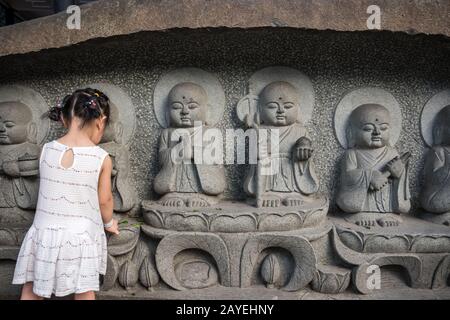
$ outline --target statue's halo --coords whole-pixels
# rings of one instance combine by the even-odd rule
[[[123,130],[122,143],[127,144],[131,139],[133,137],[136,124],[135,117],[135,109],[132,102],[130,97],[124,90],[117,86],[112,84],[106,83],[96,83],[92,84],[88,84],[82,88],[91,88],[96,89],[104,93],[109,99],[116,107],[118,111],[120,121],[123,125]]]
[[[431,147],[434,143],[433,134],[433,129],[436,116],[438,112],[442,110],[445,106],[450,105],[450,89],[439,92],[430,98],[424,106],[422,110],[421,117],[421,130],[422,136],[426,144]]]
[[[208,111],[206,117],[208,125],[214,125],[221,120],[225,106],[225,95],[222,86],[216,76],[199,68],[180,68],[171,71],[161,76],[156,85],[153,94],[153,103],[155,115],[158,122],[163,128],[167,128],[169,125],[166,118],[167,97],[170,91],[177,84],[185,82],[190,82],[199,85],[204,88],[208,96]]]
[[[393,95],[384,89],[373,87],[366,87],[362,88],[356,89],[345,94],[336,107],[334,117],[334,127],[336,136],[342,147],[348,148],[346,132],[350,115],[354,109],[364,104],[378,104],[383,106],[389,111],[391,116],[390,137],[390,141],[392,145],[395,145],[399,138],[402,126],[402,117],[399,104]]]
[[[6,85],[0,87],[0,102],[20,102],[24,104],[29,107],[32,112],[33,121],[36,125],[37,132],[36,141],[39,145],[42,145],[46,139],[49,133],[50,125],[50,121],[48,117],[42,117],[49,109],[48,105],[44,99],[39,93],[32,89],[24,86],[16,85]]]
[[[241,121],[245,121],[245,116],[249,115],[252,119],[255,112],[259,94],[268,84],[279,81],[287,82],[294,86],[298,90],[300,97],[300,105],[301,111],[299,114],[299,121],[305,124],[311,120],[315,99],[315,97],[313,85],[309,77],[298,70],[289,67],[277,66],[263,68],[255,72],[249,79],[249,94],[240,100],[236,109],[238,117]]]

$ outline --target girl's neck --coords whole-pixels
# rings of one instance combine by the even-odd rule
[[[57,140],[59,142],[65,145],[72,147],[74,147],[95,146],[95,145],[92,141],[87,133],[82,130],[74,130],[70,129],[68,133],[62,137]]]

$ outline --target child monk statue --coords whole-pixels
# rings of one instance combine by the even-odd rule
[[[349,148],[345,153],[342,164],[340,180],[337,197],[337,204],[344,212],[356,214],[353,219],[356,224],[366,227],[378,226],[397,226],[401,220],[386,213],[407,213],[410,208],[410,200],[408,174],[408,159],[410,154],[406,153],[401,156],[390,144],[390,132],[391,120],[390,113],[384,106],[376,104],[365,104],[354,109],[350,116],[347,132],[347,137]]]
[[[288,82],[277,81],[267,85],[261,92],[258,99],[257,127],[260,135],[263,129],[267,131],[268,143],[258,143],[259,155],[267,154],[264,160],[260,157],[259,161],[263,160],[272,164],[273,174],[262,174],[258,167],[262,163],[251,165],[244,184],[244,189],[255,201],[257,207],[301,206],[306,202],[313,200],[313,195],[318,191],[319,182],[314,170],[314,164],[311,157],[313,152],[313,148],[305,127],[298,122],[301,105],[301,99],[295,87]],[[278,153],[273,153],[270,146],[271,135],[274,130],[278,130],[279,137],[278,146]]]
[[[424,172],[425,179],[424,188],[421,197],[421,201],[422,207],[430,213],[438,214],[442,214],[446,216],[444,224],[450,225],[450,105],[447,105],[437,114],[433,132],[434,140],[434,145],[428,153],[426,157]]]
[[[207,130],[206,119],[208,108],[208,96],[204,88],[197,84],[189,82],[184,82],[176,85],[169,91],[167,105],[167,117],[170,127],[163,129],[160,139],[159,152],[159,161],[162,166],[154,181],[154,190],[163,196],[160,200],[161,204],[165,206],[179,207],[183,206],[192,207],[206,207],[216,203],[219,195],[223,193],[225,186],[225,175],[223,166],[203,163],[194,163],[194,136],[200,129],[203,133]],[[187,132],[190,137],[182,136],[179,132]],[[181,154],[183,159],[176,159],[175,155]],[[200,126],[193,125],[200,122]]]
[[[35,209],[37,200],[39,184],[38,177],[39,165],[40,147],[36,144],[31,142],[36,135],[36,126],[33,121],[32,112],[30,108],[24,104],[19,102],[2,102],[0,105],[0,216],[0,225],[9,223],[20,225],[26,225],[32,223],[33,215],[31,209]]]

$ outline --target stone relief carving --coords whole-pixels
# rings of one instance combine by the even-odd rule
[[[155,180],[155,190],[163,197],[157,201],[144,200],[141,204],[144,223],[130,216],[130,226],[122,227],[120,236],[110,236],[108,240],[108,269],[102,284],[103,291],[133,294],[143,288],[154,290],[190,290],[220,286],[241,288],[262,287],[287,291],[298,291],[310,286],[312,290],[327,294],[344,293],[352,285],[359,293],[370,293],[367,283],[369,266],[400,266],[402,273],[408,275],[408,285],[414,288],[442,289],[449,286],[450,268],[450,234],[447,227],[405,215],[401,218],[397,215],[409,212],[408,162],[410,153],[399,153],[394,147],[401,132],[401,112],[395,98],[384,90],[373,88],[354,89],[342,99],[336,109],[334,125],[337,138],[345,150],[336,201],[346,215],[327,218],[329,200],[318,193],[318,180],[314,172],[313,146],[306,129],[314,104],[314,92],[310,80],[297,70],[283,67],[269,67],[256,72],[249,80],[249,94],[240,100],[236,109],[238,117],[248,128],[280,130],[280,154],[269,154],[270,161],[277,159],[282,174],[262,179],[257,165],[251,166],[243,188],[250,196],[248,203],[220,198],[226,183],[223,168],[219,165],[196,165],[191,161],[193,150],[186,152],[189,163],[172,163],[170,149],[184,145],[183,139],[172,139],[177,129],[186,129],[191,136],[199,129],[193,123],[200,120],[202,130],[213,127],[222,117],[225,100],[224,92],[215,76],[195,68],[178,69],[162,76],[155,88],[153,99],[156,118],[163,128],[159,149],[161,169]],[[33,199],[37,194],[37,176],[40,148],[48,133],[49,123],[38,117],[48,109],[41,96],[30,89],[15,87],[0,87],[0,244],[0,259],[16,259],[27,221],[20,218],[22,213],[32,218]],[[450,102],[449,91],[443,91],[431,99],[424,108],[421,120],[424,139],[431,148],[425,166],[426,181],[421,200],[427,216],[445,218],[432,222],[445,223],[447,199],[448,148]],[[104,92],[110,97],[112,108],[111,124],[100,145],[110,153],[114,161],[113,179],[115,212],[137,212],[136,197],[130,181],[129,143],[133,134],[136,120],[131,100],[120,88],[103,83],[88,85]],[[23,191],[17,199],[13,187]],[[445,210],[434,210],[434,206],[441,206]]]
[[[223,166],[219,164],[198,163],[195,159],[195,152],[202,152],[212,141],[204,141],[202,146],[194,146],[195,135],[201,135],[217,122],[223,111],[225,98],[220,82],[212,75],[202,70],[193,68],[186,68],[172,71],[162,77],[155,88],[154,95],[154,108],[157,119],[163,128],[160,139],[159,150],[159,161],[161,168],[154,182],[154,190],[162,196],[160,203],[165,206],[174,207],[207,207],[218,202],[218,196],[223,193],[225,186],[225,175]],[[173,157],[177,152],[177,159]]]
[[[114,211],[118,213],[124,213],[133,211],[137,202],[137,195],[130,181],[131,177],[131,173],[130,154],[128,148],[129,143],[133,136],[136,123],[134,107],[130,98],[122,89],[114,85],[103,83],[91,84],[86,86],[102,91],[109,97],[111,109],[110,123],[105,130],[103,137],[99,146],[108,152],[113,162],[112,178],[112,189],[114,201]]]
[[[337,138],[343,147],[347,149],[341,164],[341,173],[336,201],[341,210],[349,214],[347,218],[359,225],[370,228],[379,226],[384,227],[398,226],[401,220],[398,216],[393,214],[407,213],[410,208],[410,199],[408,174],[409,152],[399,153],[394,147],[401,131],[401,113],[397,102],[391,94],[381,89],[375,88],[363,88],[349,92],[339,103],[335,112],[335,130]]]
[[[372,273],[368,271],[369,266],[376,266],[380,268],[384,266],[401,266],[403,271],[408,275],[409,286],[415,288],[431,288],[444,286],[448,278],[448,263],[447,259],[450,248],[450,235],[444,226],[440,227],[434,224],[425,222],[416,218],[409,217],[404,219],[402,225],[397,228],[382,228],[376,231],[371,231],[364,227],[356,226],[352,223],[340,221],[336,218],[333,218],[334,227],[333,232],[333,247],[338,256],[346,263],[353,266],[352,275],[352,283],[359,292],[366,294],[372,291],[367,285],[368,278]]]
[[[258,163],[251,166],[244,183],[244,191],[254,199],[254,204],[258,207],[278,207],[283,206],[300,207],[306,203],[319,201],[324,198],[317,195],[319,184],[315,171],[312,156],[314,150],[307,131],[303,123],[311,117],[314,95],[312,84],[308,78],[298,71],[284,67],[270,67],[258,71],[251,77],[249,87],[250,93],[237,104],[237,114],[247,127],[256,129],[258,134]],[[278,153],[273,155],[270,147],[271,135],[276,130],[279,136]],[[274,168],[274,174],[262,174],[263,167]],[[262,129],[267,132],[266,137],[262,137]]]
[[[48,108],[43,98],[36,92],[29,88],[15,85],[0,87],[0,225],[4,227],[26,227],[31,224],[33,217],[33,210],[36,206],[39,185],[38,174],[39,166],[40,146],[46,138],[49,128],[49,121],[41,118]],[[11,229],[10,232],[16,233],[16,231]]]
[[[361,153],[366,162],[361,165],[361,159],[357,159],[354,169],[363,174],[375,168],[389,181],[379,189],[390,188],[388,192],[379,195],[383,200],[378,208],[375,200],[368,204],[370,211],[363,206],[372,191],[369,183],[351,194],[357,211],[348,210],[349,215],[344,218],[336,217],[327,222],[328,200],[317,194],[318,180],[310,173],[311,179],[301,180],[307,169],[297,170],[292,160],[302,152],[312,168],[312,143],[302,138],[307,138],[305,126],[310,116],[315,95],[299,84],[308,83],[298,71],[281,67],[271,67],[255,73],[249,82],[250,93],[239,102],[236,110],[239,118],[250,128],[284,129],[290,127],[292,131],[286,130],[286,148],[279,151],[291,154],[284,163],[280,161],[287,178],[281,178],[286,190],[271,190],[280,185],[275,178],[265,183],[265,193],[280,193],[278,202],[257,202],[256,192],[249,193],[253,201],[242,203],[226,200],[218,201],[206,207],[190,207],[183,201],[180,205],[149,201],[142,201],[144,223],[141,229],[146,238],[155,243],[154,263],[151,274],[175,290],[201,289],[220,285],[230,287],[252,287],[261,285],[287,291],[297,291],[309,285],[314,291],[330,294],[342,293],[352,285],[361,293],[368,293],[366,268],[373,263],[383,266],[399,265],[410,278],[409,286],[425,288],[445,286],[448,276],[447,270],[450,235],[432,224],[407,217],[400,220],[397,213],[406,213],[410,206],[407,174],[409,153],[400,154],[393,148],[401,133],[401,114],[397,102],[390,94],[376,88],[366,88],[350,94],[349,102],[341,101],[339,116],[335,119],[336,131],[339,140],[349,153]],[[276,101],[291,102],[305,108],[305,112],[280,112],[279,118],[268,106]],[[190,83],[174,81],[169,87],[175,88],[187,97],[187,91],[202,92],[201,88]],[[294,192],[303,201],[288,203],[283,196]],[[257,170],[251,170],[245,184],[253,178],[257,180]],[[171,121],[163,122],[162,113],[157,112],[160,125],[169,126]],[[372,126],[369,134],[361,128],[361,121]],[[301,188],[310,188],[311,194],[304,194]],[[380,134],[382,124],[389,128]],[[337,253],[335,258],[329,257],[330,252]],[[297,151],[297,145],[308,147]],[[195,101],[202,101],[200,93]],[[138,269],[131,263],[131,270]],[[373,160],[372,148],[376,154]]]
[[[151,251],[152,246],[152,242],[147,239],[143,239],[140,235],[140,231],[139,226],[130,226],[121,228],[120,234],[112,236],[108,239],[108,250],[107,271],[103,279],[102,290],[112,290],[117,284],[129,291],[133,291],[139,283],[148,290],[152,290],[159,282],[160,278],[155,266],[154,255]]]
[[[426,156],[424,168],[424,186],[420,197],[421,205],[427,212],[422,216],[428,220],[450,226],[450,90],[445,90],[433,96],[426,104],[423,109],[421,116],[421,127],[422,135],[426,143],[430,148]]]

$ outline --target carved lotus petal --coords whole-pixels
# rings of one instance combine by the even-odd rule
[[[146,224],[156,228],[164,228],[164,223],[162,217],[161,219],[161,214],[157,211],[153,210],[143,211],[143,217]]]
[[[109,254],[108,253],[107,260],[107,268],[105,276],[103,278],[102,288],[101,289],[106,291],[112,289],[114,285],[117,280],[119,273],[119,265],[117,261],[114,257]]]
[[[136,285],[138,280],[139,274],[139,270],[137,266],[133,261],[129,260],[122,267],[120,271],[119,278],[119,282],[122,286],[126,288],[130,288]]]
[[[346,230],[344,231],[339,231],[339,237],[340,239],[347,247],[359,252],[363,252],[364,244],[363,240],[360,235],[356,232],[352,230]]]
[[[273,254],[268,254],[264,259],[261,265],[261,275],[263,279],[266,283],[268,287],[280,286],[279,285],[281,284],[279,284],[281,276],[281,269],[280,264],[277,257]]]
[[[282,231],[300,229],[303,225],[303,220],[299,213],[288,213],[283,215],[279,214],[268,214],[262,217],[259,223],[259,231]]]
[[[134,249],[136,245],[139,238],[139,228],[129,227],[121,227],[119,235],[113,235],[109,238],[108,243],[108,251],[112,256],[122,255],[127,253]]]
[[[412,252],[425,253],[433,253],[450,252],[450,236],[419,236],[413,239],[411,250]]]
[[[139,274],[139,278],[140,282],[144,287],[149,288],[153,287],[159,282],[160,278],[155,266],[152,256],[148,256],[143,262],[140,269]]]
[[[351,270],[335,267],[319,266],[315,272],[315,274],[311,284],[312,289],[315,291],[328,294],[335,294],[340,293],[344,291],[348,288],[350,282],[351,274]]]
[[[211,226],[210,227],[211,231],[220,232],[230,232],[231,229],[233,233],[234,232],[249,232],[257,230],[257,224],[256,220],[254,216],[248,214],[244,214],[235,216],[229,215],[223,215],[219,214],[214,217],[211,222]]]
[[[365,245],[364,252],[376,253],[379,252],[389,253],[408,252],[410,245],[409,239],[405,236],[396,236],[374,235],[370,235],[365,241]]]
[[[138,241],[136,248],[133,254],[132,261],[138,266],[140,266],[143,262],[146,257],[150,254],[149,250],[146,244],[142,241]]]
[[[168,229],[182,231],[208,231],[208,224],[206,220],[199,212],[195,214],[170,214],[166,217],[165,222],[165,227]]]

